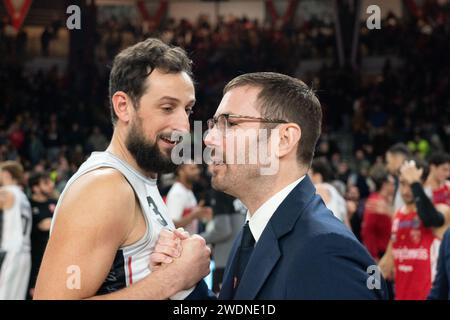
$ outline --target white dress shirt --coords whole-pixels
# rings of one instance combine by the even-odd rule
[[[302,177],[288,185],[284,188],[274,195],[256,210],[251,217],[249,211],[247,211],[247,216],[246,220],[249,221],[249,226],[256,243],[258,241],[266,226],[269,221],[279,206],[285,199],[294,188],[303,180],[305,176]]]

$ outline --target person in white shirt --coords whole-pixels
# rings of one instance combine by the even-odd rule
[[[1,233],[0,246],[0,288],[0,300],[25,300],[31,268],[31,242],[30,238],[32,222],[32,217],[30,204],[20,185],[23,179],[23,168],[18,162],[12,161],[7,161],[0,164],[0,214],[2,214],[3,222]]]
[[[347,211],[347,205],[345,200],[337,190],[330,182],[332,178],[332,172],[330,167],[326,160],[320,159],[314,159],[309,173],[310,177],[316,188],[317,192],[323,199],[327,208],[331,210],[332,213],[350,229],[351,229]]]
[[[198,181],[200,177],[200,169],[198,165],[191,162],[180,165],[176,171],[176,181],[167,194],[166,203],[168,210],[168,212],[173,221],[176,228],[182,228],[190,234],[198,234],[199,220],[209,221],[212,217],[212,211],[210,207],[205,207],[203,204],[203,200],[198,206],[197,200],[192,190],[194,183]]]

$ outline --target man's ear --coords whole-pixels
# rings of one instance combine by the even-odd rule
[[[280,158],[286,156],[292,152],[296,153],[301,137],[301,128],[297,124],[293,123],[282,124],[278,129],[279,131],[279,145],[277,155]]]
[[[127,124],[130,120],[132,116],[132,111],[133,105],[131,99],[125,92],[121,91],[116,91],[112,97],[112,103],[116,117]]]

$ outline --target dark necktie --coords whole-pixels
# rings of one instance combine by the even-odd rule
[[[233,286],[234,294],[240,283],[240,281],[244,273],[246,267],[255,245],[255,240],[252,234],[249,226],[249,222],[247,221],[243,228],[243,233],[242,237],[241,244],[236,255],[237,258],[234,272],[233,281],[234,281]]]

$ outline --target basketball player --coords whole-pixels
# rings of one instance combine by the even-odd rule
[[[191,234],[196,234],[200,231],[198,229],[199,219],[211,220],[212,216],[212,211],[210,207],[205,207],[203,203],[197,204],[197,200],[192,190],[194,183],[198,181],[200,177],[200,169],[198,165],[193,163],[186,163],[178,166],[176,173],[177,178],[167,195],[166,202],[169,214],[177,228],[181,227]]]
[[[414,161],[409,161],[402,166],[400,180],[400,190],[405,205],[395,213],[392,225],[392,251],[395,269],[395,288],[397,300],[423,300],[427,298],[435,275],[440,241],[449,224],[449,218],[450,214],[448,206],[441,204],[434,206],[423,190],[421,183],[421,177],[424,169],[418,169]]]
[[[57,196],[55,193],[54,183],[51,179],[48,173],[42,172],[33,172],[28,179],[28,184],[31,190],[32,194],[30,201],[32,211],[33,219],[31,235],[31,247],[32,263],[29,286],[29,297],[32,297],[37,276],[49,237],[51,222],[57,202]]]
[[[429,157],[429,173],[424,184],[424,189],[427,196],[432,199],[433,205],[444,204],[450,207],[450,184],[447,180],[450,175],[450,158],[449,154],[437,152]],[[386,279],[393,279],[394,263],[392,252],[392,244],[390,240],[386,253],[380,261],[379,265]],[[403,147],[396,145],[389,150],[395,150],[387,153],[388,168],[391,171],[395,169],[401,159],[406,159],[407,155]],[[396,192],[396,200],[393,206],[397,206],[403,202],[401,198],[397,198],[399,192]]]
[[[392,210],[391,206],[394,193],[394,178],[383,170],[375,171],[370,175],[376,187],[376,190],[370,194],[365,204],[363,216],[362,228],[361,233],[363,242],[375,261],[379,261],[386,251],[391,236],[392,222]]]
[[[176,248],[160,244],[160,251],[169,252],[179,249],[181,253],[177,259],[166,259],[166,263],[156,270],[150,270],[150,257],[161,229],[175,229],[158,190],[156,181],[158,173],[173,172],[176,168],[170,157],[172,150],[178,141],[172,138],[172,133],[184,133],[189,131],[189,119],[195,100],[194,86],[191,76],[191,62],[181,48],[171,47],[156,39],[148,39],[122,51],[115,57],[110,77],[110,90],[111,112],[114,129],[112,140],[106,151],[93,153],[68,182],[59,200],[52,223],[51,234],[38,277],[34,299],[182,299],[188,296],[195,298],[196,290],[192,292],[193,287],[209,273],[210,251],[201,237],[195,236],[176,241]],[[196,288],[205,289],[207,285],[202,282]]]
[[[398,210],[402,206],[404,205],[402,198],[400,194],[399,185],[399,171],[403,163],[411,158],[410,152],[408,148],[405,144],[401,143],[397,143],[390,147],[386,153],[386,167],[389,173],[394,177],[395,181],[395,193],[393,201],[394,206],[394,210]]]
[[[400,169],[404,162],[411,158],[411,154],[407,146],[403,143],[397,143],[390,147],[387,151],[385,156],[386,164],[386,168],[389,173],[394,177],[395,189],[394,187],[393,207],[391,213],[392,215],[404,205],[403,200],[401,196],[399,179]],[[388,282],[393,280],[394,274],[394,261],[392,253],[392,241],[389,242],[386,248],[386,252],[380,260],[378,265],[382,272],[384,277]]]
[[[26,296],[31,266],[31,248],[30,239],[32,216],[29,202],[22,190],[20,186],[23,179],[23,169],[21,165],[14,161],[6,161],[0,165],[0,212],[3,216],[3,223],[2,236],[0,244],[0,251],[3,258],[0,258],[0,300],[24,300]]]
[[[429,164],[430,170],[429,174],[425,182],[424,187],[427,193],[430,194],[434,204],[445,204],[450,206],[450,183],[448,180],[450,176],[450,155],[446,153],[435,153],[430,156],[428,160]]]

